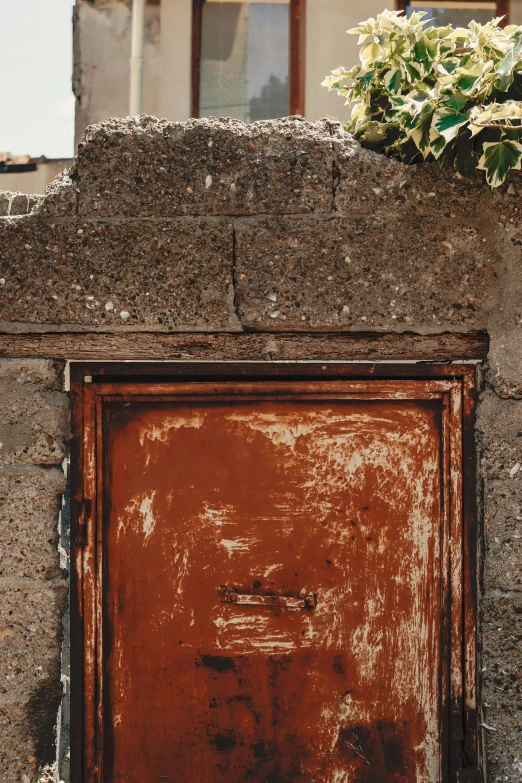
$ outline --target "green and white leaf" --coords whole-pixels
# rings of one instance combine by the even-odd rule
[[[469,112],[461,114],[450,108],[443,108],[435,111],[433,118],[433,125],[438,134],[444,138],[447,143],[456,137],[460,128],[468,122]]]
[[[400,92],[401,88],[402,77],[402,73],[400,68],[395,68],[397,69],[392,69],[384,76],[383,81],[387,89],[392,93],[396,94]]]
[[[485,74],[486,63],[479,62],[470,68],[461,68],[448,76],[445,80],[446,85],[454,80],[455,87],[463,93],[468,95],[473,91]]]
[[[430,146],[429,151],[436,160],[437,160],[447,147],[447,143],[445,137],[439,134],[432,124],[430,131]]]
[[[513,78],[513,73],[515,68],[519,63],[522,52],[522,32],[518,30],[517,36],[512,47],[497,66],[496,68],[496,72],[500,77],[497,84],[498,89],[506,91],[511,83]]]
[[[522,102],[516,101],[508,101],[502,104],[494,103],[484,106],[477,106],[472,109],[469,117],[471,133],[475,135],[487,127],[497,126],[506,128],[511,127],[513,123],[518,123],[522,122]]]
[[[479,161],[478,168],[485,171],[487,182],[493,187],[497,187],[503,183],[509,170],[514,169],[520,170],[521,166],[522,150],[522,144],[508,139],[504,139],[498,142],[488,142],[483,145],[483,154]]]
[[[486,172],[487,181],[494,187],[501,183],[510,169],[521,167],[520,152],[522,141],[522,101],[518,101],[522,82],[522,26],[500,27],[501,18],[483,25],[473,21],[465,28],[427,26],[430,21],[426,12],[414,11],[409,18],[399,11],[384,11],[347,32],[359,35],[360,63],[351,69],[337,68],[322,82],[328,90],[337,92],[352,109],[347,127],[363,145],[407,162],[417,161],[420,153],[425,159],[439,159],[442,165],[452,162],[459,173],[470,178],[478,166]]]
[[[432,140],[431,131],[433,112],[426,110],[415,125],[408,134],[424,157],[425,159],[430,152],[431,142]]]

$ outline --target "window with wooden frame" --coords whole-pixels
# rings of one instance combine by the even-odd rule
[[[248,122],[304,113],[305,7],[306,0],[239,0],[193,0],[192,85],[192,117],[230,117]]]
[[[483,25],[495,17],[504,17],[501,25],[505,26],[509,20],[509,0],[443,0],[431,3],[427,0],[397,0],[397,9],[405,11],[408,16],[415,11],[426,11],[437,27],[451,24],[455,27],[467,26],[472,19]]]

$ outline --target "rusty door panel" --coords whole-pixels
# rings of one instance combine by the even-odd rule
[[[85,388],[85,493],[95,498],[84,548],[79,556],[85,617],[85,768],[88,781],[170,781],[174,783],[313,783],[441,783],[450,779],[450,712],[463,696],[462,563],[450,554],[461,533],[461,384],[452,380],[217,384],[98,384]]]

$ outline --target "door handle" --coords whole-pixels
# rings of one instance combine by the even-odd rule
[[[250,605],[294,609],[314,609],[317,604],[317,597],[314,593],[299,597],[291,596],[284,596],[243,594],[225,588],[221,592],[222,602],[243,605]]]

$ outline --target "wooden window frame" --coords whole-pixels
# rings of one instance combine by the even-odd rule
[[[509,10],[510,0],[496,0],[496,15],[504,17],[503,21],[501,22],[501,26],[506,26],[509,22]],[[409,4],[408,0],[396,0],[396,10],[406,11],[406,9]],[[477,0],[460,0],[471,5]],[[429,0],[426,0],[426,5],[429,6]]]
[[[72,779],[78,783],[100,783],[100,739],[98,728],[103,715],[97,708],[100,690],[94,672],[93,644],[98,645],[96,626],[100,619],[85,598],[98,589],[93,562],[98,544],[95,519],[100,512],[97,506],[84,498],[101,497],[93,491],[97,481],[100,487],[100,406],[106,393],[121,395],[124,386],[138,394],[150,392],[162,396],[164,384],[210,381],[214,383],[245,381],[256,384],[260,382],[356,381],[374,391],[377,386],[398,381],[412,386],[411,398],[416,400],[417,386],[421,381],[427,395],[442,394],[448,418],[443,437],[449,445],[446,474],[452,486],[447,498],[451,508],[449,561],[444,569],[449,579],[443,633],[443,645],[450,653],[444,676],[442,755],[448,761],[442,783],[450,783],[462,769],[469,780],[479,779],[476,647],[478,514],[477,510],[474,436],[477,378],[475,366],[454,364],[365,364],[305,362],[293,364],[233,362],[178,362],[154,364],[147,362],[79,362],[71,365],[71,393],[73,408],[73,437],[71,448],[71,749]]]
[[[305,66],[306,44],[306,0],[290,0],[290,22],[289,103],[290,115],[305,114]],[[191,81],[192,85],[191,118],[199,118],[199,106],[201,74],[202,11],[205,0],[193,0],[192,33]]]

